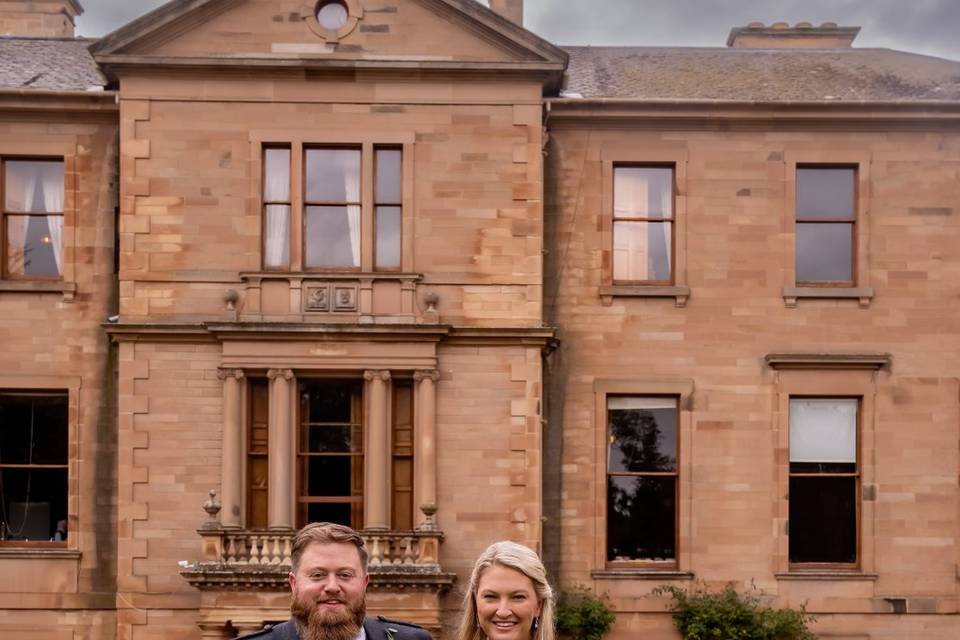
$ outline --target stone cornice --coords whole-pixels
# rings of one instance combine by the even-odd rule
[[[876,370],[890,367],[893,357],[888,353],[860,354],[812,353],[790,353],[788,354],[768,354],[765,358],[765,363],[770,367],[777,370],[790,369],[857,369]]]
[[[119,110],[116,91],[69,91],[34,89],[0,89],[0,112],[6,112],[48,114],[61,117],[65,114],[85,114],[105,116],[115,119]]]
[[[290,340],[409,341],[448,342],[486,345],[493,344],[523,344],[545,348],[555,340],[556,329],[548,327],[456,327],[448,325],[376,325],[317,323],[210,322],[206,323],[155,323],[105,324],[101,325],[116,343],[143,340],[158,341],[193,341],[262,340],[267,341]]]
[[[239,570],[235,567],[210,563],[203,563],[180,571],[181,576],[192,586],[202,591],[249,591],[254,590],[284,592],[289,590],[288,577],[289,567],[282,565],[268,567],[246,568]],[[394,567],[384,571],[372,566],[369,570],[370,580],[368,590],[393,592],[404,591],[446,592],[456,580],[456,574],[420,567],[411,567],[407,569]]]
[[[960,128],[960,101],[886,102],[787,102],[777,103],[742,101],[691,100],[648,100],[612,98],[553,98],[547,100],[549,128],[569,126],[599,128],[658,128],[680,126],[691,129],[711,130],[733,126],[749,129],[766,130],[781,128],[811,129],[838,128],[857,131],[920,130],[938,130]]]

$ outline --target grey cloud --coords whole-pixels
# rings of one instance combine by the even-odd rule
[[[864,27],[855,45],[863,47],[887,47],[960,60],[960,39],[956,34],[960,19],[960,3],[955,0],[689,0],[591,0],[584,2],[572,0],[526,0],[526,22],[529,29],[560,45],[724,46],[731,27],[758,20],[768,24],[776,21],[821,23],[829,21]],[[164,0],[81,0],[88,11],[79,20],[78,33],[89,36],[100,36],[162,4]]]

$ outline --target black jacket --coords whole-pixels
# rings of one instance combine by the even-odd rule
[[[367,640],[432,640],[431,634],[423,628],[411,623],[390,620],[380,616],[375,618],[371,617],[366,618],[363,625]],[[263,630],[244,636],[242,640],[300,640],[297,627],[292,619],[286,622],[272,626],[267,626]]]

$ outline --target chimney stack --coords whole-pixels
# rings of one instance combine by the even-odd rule
[[[854,41],[860,31],[860,27],[841,27],[831,21],[814,27],[810,22],[801,22],[792,27],[784,22],[778,22],[766,27],[762,22],[752,22],[744,27],[736,27],[731,30],[727,43],[727,47],[738,48],[765,49],[828,49],[851,48]]]
[[[489,6],[493,11],[510,20],[519,26],[523,26],[523,0],[489,0]]]
[[[73,38],[75,33],[75,18],[83,13],[83,9],[78,0],[0,0],[0,36],[16,36],[56,38]]]

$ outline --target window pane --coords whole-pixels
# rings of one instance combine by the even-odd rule
[[[790,479],[789,500],[789,556],[791,562],[804,563],[853,563],[857,561],[856,521],[857,517],[856,505],[857,479],[852,477],[794,477]]]
[[[264,265],[268,268],[285,267],[289,265],[290,229],[290,205],[266,205],[266,217],[264,229]]]
[[[672,224],[656,222],[615,222],[613,227],[614,241],[614,279],[620,281],[671,281],[672,243]]]
[[[308,268],[327,267],[347,268],[360,266],[360,206],[326,207],[306,207],[306,252],[305,263]]]
[[[626,471],[631,472],[676,471],[677,431],[677,404],[674,398],[631,398],[608,398],[608,468],[610,472]]]
[[[790,462],[795,463],[857,463],[857,419],[858,401],[854,399],[790,399]]]
[[[54,538],[58,523],[62,523],[62,529],[66,531],[67,509],[67,469],[20,469],[0,468],[0,490],[4,510],[0,511],[0,523],[8,540],[21,540],[48,541]]]
[[[607,556],[610,561],[638,560],[663,561],[675,559],[676,477],[634,477],[612,476],[608,478],[607,531]]]
[[[6,161],[5,166],[5,207],[7,212],[62,212],[64,191],[64,166],[62,161]]]
[[[61,275],[62,245],[62,216],[7,216],[7,270],[11,275],[24,276],[56,277]]]
[[[376,208],[376,267],[388,269],[400,267],[401,255],[401,207],[380,206]]]
[[[825,223],[796,223],[796,281],[801,282],[851,282],[853,278],[853,225],[844,223],[829,224]]]
[[[377,203],[387,203],[398,204],[401,200],[401,176],[402,152],[397,149],[378,149],[376,153],[376,189],[375,198]]]
[[[854,189],[856,170],[851,168],[798,168],[796,176],[797,180],[797,200],[796,207],[798,220],[812,220],[826,218],[841,218],[854,219]]]
[[[614,171],[614,217],[673,218],[673,168],[641,167],[617,167]]]
[[[41,396],[0,394],[0,464],[68,464],[68,396]]]
[[[338,427],[322,426],[324,427],[305,427],[305,431],[301,441],[301,446],[307,445],[306,451],[312,453],[351,453],[351,430],[350,426]]]
[[[344,497],[352,495],[351,486],[351,472],[353,461],[360,465],[360,460],[351,456],[313,456],[305,459],[308,467],[306,494],[313,497],[325,497],[329,496]]]
[[[264,151],[264,202],[290,202],[290,149],[269,148]]]
[[[328,522],[350,526],[354,523],[351,522],[351,504],[329,503],[310,503],[307,507],[307,516],[308,522]]]
[[[317,381],[301,383],[301,391],[307,404],[307,414],[303,419],[315,423],[349,423],[353,421],[352,408],[352,400],[355,394],[359,394],[359,384],[352,382],[328,381]]]
[[[306,154],[306,201],[312,203],[360,203],[360,174],[361,152],[355,149],[307,149]]]

